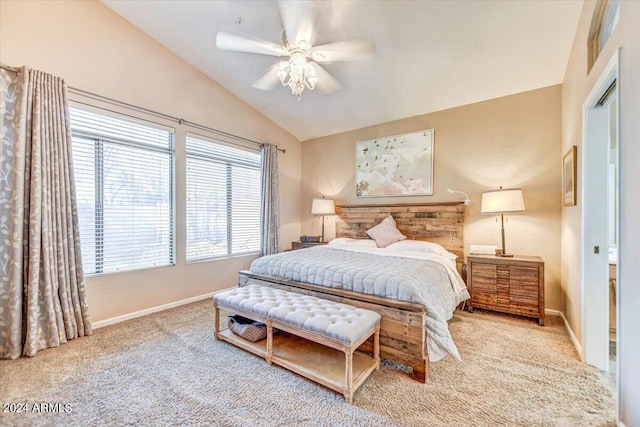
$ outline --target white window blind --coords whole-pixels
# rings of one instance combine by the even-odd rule
[[[259,151],[233,147],[198,136],[187,134],[186,141],[186,181],[187,203],[186,210],[187,222],[186,243],[187,261],[194,261],[211,258],[256,253],[260,252],[260,214],[261,194],[260,171],[261,155]]]
[[[74,169],[84,274],[95,274],[174,265],[174,205],[173,201],[174,133],[172,129],[112,113],[91,111],[72,107],[70,112]]]

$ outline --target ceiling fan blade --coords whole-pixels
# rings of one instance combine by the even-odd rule
[[[319,6],[317,2],[294,0],[279,0],[278,5],[287,39],[290,43],[299,45],[304,41],[310,47],[313,43],[313,32]]]
[[[276,87],[281,84],[280,80],[277,74],[279,67],[279,63],[276,63],[269,68],[267,72],[252,84],[252,86],[260,90],[267,91],[271,91]]]
[[[372,57],[375,52],[375,42],[369,38],[358,38],[344,41],[326,44],[313,47],[310,52],[310,56],[317,62],[331,62],[366,59]]]
[[[217,49],[242,52],[275,56],[286,56],[286,52],[284,51],[283,47],[267,41],[245,37],[223,31],[217,32],[216,43]]]
[[[318,80],[315,88],[324,93],[330,93],[340,89],[341,86],[339,82],[320,65],[314,62],[309,62],[310,66],[314,69],[316,76]]]

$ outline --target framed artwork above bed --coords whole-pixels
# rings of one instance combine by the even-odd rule
[[[408,196],[421,195],[433,195],[433,173],[434,129],[427,129],[422,131],[356,142],[356,172],[355,176],[357,197]]]

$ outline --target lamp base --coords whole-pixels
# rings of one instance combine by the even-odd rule
[[[512,254],[496,254],[497,257],[514,257],[514,255]]]

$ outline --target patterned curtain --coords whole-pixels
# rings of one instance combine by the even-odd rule
[[[264,143],[262,149],[262,164],[261,168],[262,176],[262,194],[261,217],[262,224],[261,231],[261,255],[268,255],[278,253],[280,249],[279,191],[279,187],[277,147],[276,145]]]
[[[66,85],[62,79],[24,67],[16,72],[0,68],[0,329],[0,358],[13,359],[23,356],[34,356],[39,350],[60,345],[70,339],[91,334],[91,330],[81,258],[78,221],[73,171]]]

